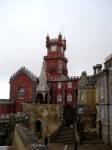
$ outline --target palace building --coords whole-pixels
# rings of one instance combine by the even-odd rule
[[[61,32],[56,39],[50,39],[49,35],[47,35],[46,40],[47,55],[43,57],[42,69],[39,78],[35,75],[26,68],[22,67],[10,77],[10,95],[9,99],[0,99],[0,112],[1,118],[10,114],[15,114],[19,113],[22,109],[23,104],[32,104],[31,108],[30,110],[29,106],[24,107],[24,111],[27,107],[27,112],[31,112],[29,116],[32,116],[32,112],[38,111],[37,115],[31,124],[32,128],[32,131],[34,131],[33,123],[36,122],[42,124],[45,120],[45,115],[44,111],[48,112],[48,108],[51,113],[47,119],[51,118],[52,126],[52,134],[60,125],[63,121],[63,119],[59,117],[66,117],[60,114],[62,110],[62,106],[69,106],[73,110],[77,110],[76,120],[79,125],[79,129],[81,126],[81,122],[83,125],[83,131],[90,129],[95,129],[98,137],[101,138],[104,143],[112,145],[112,54],[107,57],[104,64],[105,65],[103,69],[101,64],[97,64],[97,65],[93,67],[95,73],[91,76],[87,75],[86,71],[83,71],[80,77],[75,77],[77,76],[72,77],[68,76],[68,70],[67,66],[68,60],[65,56],[66,48],[66,39],[62,37]],[[46,127],[43,127],[42,133],[45,134]],[[56,123],[54,118],[56,118],[58,125],[55,127]],[[39,114],[39,110],[42,112],[42,116]],[[51,105],[49,108],[47,104]],[[41,106],[45,103],[44,107]],[[73,114],[70,115],[73,117]]]
[[[42,70],[41,73],[40,78],[37,77],[27,69],[25,67],[21,67],[18,71],[13,74],[10,79],[10,101],[13,101],[13,105],[11,102],[10,105],[8,99],[6,103],[5,101],[4,105],[1,105],[2,109],[1,113],[5,114],[7,109],[9,110],[9,113],[16,113],[20,111],[21,105],[23,103],[36,103],[43,104],[41,103],[60,104],[66,104],[70,105],[73,109],[76,105],[77,98],[76,94],[77,96],[78,77],[69,77],[68,75],[68,71],[67,66],[68,60],[65,56],[66,46],[66,42],[65,37],[63,40],[61,34],[59,34],[57,39],[50,39],[50,38],[47,34],[46,40],[47,54],[44,58],[42,66]],[[43,75],[44,73],[44,80],[41,79]],[[12,104],[14,108],[12,110]],[[2,102],[3,104],[3,100],[1,100]],[[41,82],[38,81],[40,80]]]

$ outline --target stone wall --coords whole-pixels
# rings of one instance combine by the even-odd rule
[[[23,109],[22,107],[24,114],[25,112],[28,117],[28,128],[31,132],[31,133],[36,135],[40,134],[41,137],[45,137],[46,135],[49,136],[57,130],[61,123],[61,121],[62,105],[50,104],[23,104]],[[36,125],[36,122],[40,122],[40,132],[36,131],[36,129],[38,125],[37,123]]]
[[[42,142],[37,139],[34,135],[30,134],[27,128],[21,124],[16,124],[15,129],[14,135],[13,144],[16,150],[37,150],[35,149],[43,150],[47,150],[46,146],[42,144]]]
[[[81,89],[80,87],[78,90],[78,104],[80,105],[91,106],[95,106],[96,95],[95,92],[96,94],[96,89],[93,87],[86,87]],[[81,101],[80,96],[83,91],[84,97],[84,99],[85,100]]]

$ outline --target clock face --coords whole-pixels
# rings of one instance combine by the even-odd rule
[[[58,46],[51,46],[51,50],[52,52],[56,51],[57,47]]]

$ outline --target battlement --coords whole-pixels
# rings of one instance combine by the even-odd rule
[[[50,43],[54,43],[58,42],[58,39],[56,38],[52,38],[54,39],[50,39]]]
[[[4,122],[8,123],[6,122],[11,122],[11,118],[10,120],[11,116],[13,116],[15,120],[15,122],[23,121],[27,119],[25,114],[24,113],[20,113],[20,112],[16,114],[4,114],[0,115],[0,123]]]
[[[72,80],[76,79],[80,79],[80,76],[68,76],[69,79]]]
[[[78,86],[85,85],[92,85],[96,83],[95,80],[90,80],[92,81],[86,80],[82,81],[84,80],[80,81],[78,81]]]
[[[10,81],[11,81],[21,72],[23,72],[27,75],[34,81],[35,81],[39,78],[30,71],[26,68],[24,67],[22,67],[11,76]]]
[[[50,46],[55,43],[55,44],[59,46],[63,45],[64,50],[66,50],[66,39],[64,38],[63,40],[62,37],[61,33],[59,33],[58,38],[54,38],[50,39],[49,35],[47,35],[46,40],[46,47],[49,48],[49,46]]]
[[[16,103],[12,100],[8,99],[0,99],[0,104],[14,104]]]
[[[56,82],[61,81],[68,81],[79,80],[81,78],[78,76],[65,76],[63,75],[59,77],[52,77],[46,81],[50,82],[51,80],[51,82],[58,81]]]

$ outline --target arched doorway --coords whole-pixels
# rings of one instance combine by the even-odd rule
[[[46,94],[45,97],[45,104],[49,103],[48,102],[48,94]]]
[[[35,123],[35,132],[38,138],[42,137],[41,136],[41,121],[37,120]]]
[[[102,123],[99,119],[99,138],[102,139]]]
[[[38,119],[35,123],[35,131],[37,132],[41,132],[41,123]]]
[[[36,97],[36,103],[41,104],[45,103],[44,102],[43,99],[43,95],[40,93],[38,93]]]

